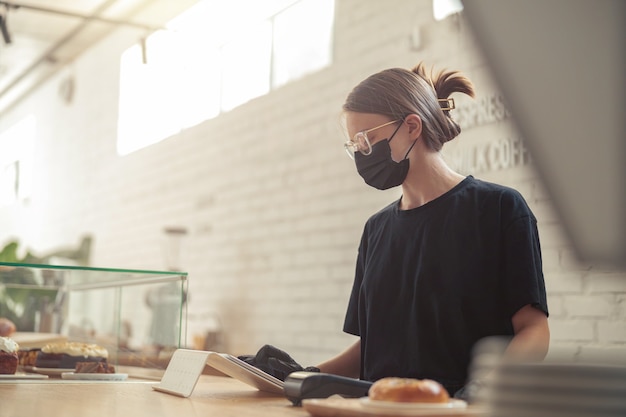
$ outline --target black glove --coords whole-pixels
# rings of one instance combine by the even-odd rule
[[[265,345],[254,355],[247,355],[239,356],[238,358],[249,364],[254,366],[275,377],[283,381],[290,373],[299,371],[316,372],[320,372],[319,368],[313,367],[308,367],[304,368],[299,364],[285,352],[271,345]]]
[[[454,398],[463,400],[470,404],[475,402],[479,399],[480,393],[485,387],[485,381],[476,379],[475,380],[471,380],[464,386],[460,389],[454,393]]]

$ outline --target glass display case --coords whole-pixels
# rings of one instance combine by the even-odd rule
[[[186,338],[187,310],[186,300],[187,290],[187,273],[175,271],[159,271],[11,263],[0,263],[0,316],[12,320],[17,330],[11,337],[19,343],[22,348],[35,348],[51,342],[66,341],[93,343],[103,346],[109,351],[109,360],[112,364],[164,369],[172,352],[183,345]]]

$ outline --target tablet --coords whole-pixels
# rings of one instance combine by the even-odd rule
[[[284,383],[277,378],[229,354],[213,352],[209,352],[206,363],[213,368],[243,382],[256,388],[261,391],[284,395]]]

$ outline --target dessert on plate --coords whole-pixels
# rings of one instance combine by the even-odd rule
[[[450,400],[448,392],[439,382],[428,379],[422,379],[387,377],[376,381],[369,390],[368,396],[370,400],[409,403],[445,403]]]
[[[0,374],[15,374],[17,370],[18,362],[18,355],[19,345],[13,340],[7,337],[0,337]]]

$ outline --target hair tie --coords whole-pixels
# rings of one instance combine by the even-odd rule
[[[454,109],[455,109],[455,103],[453,98],[448,98],[444,99],[438,99],[438,102],[440,106],[443,111],[448,111]]]

